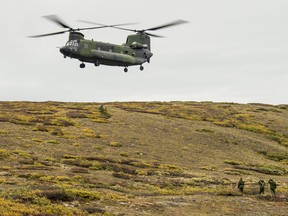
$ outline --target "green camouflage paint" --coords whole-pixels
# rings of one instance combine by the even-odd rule
[[[98,65],[101,64],[106,65],[121,66],[125,67],[135,65],[141,65],[149,60],[153,55],[150,51],[150,37],[144,34],[136,34],[128,36],[125,44],[121,45],[113,44],[90,40],[85,39],[83,34],[78,32],[71,32],[69,35],[69,40],[64,47],[60,48],[60,52],[66,57],[66,56],[80,60],[82,62],[86,62],[93,63]]]

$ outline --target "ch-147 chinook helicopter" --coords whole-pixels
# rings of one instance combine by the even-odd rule
[[[55,15],[46,16],[44,17],[62,27],[67,29],[67,30],[51,33],[32,36],[29,37],[35,38],[56,35],[69,32],[69,39],[65,46],[61,47],[60,51],[64,56],[64,58],[68,57],[77,59],[81,61],[80,68],[84,68],[85,66],[84,62],[92,63],[96,66],[103,65],[116,66],[120,66],[124,67],[124,72],[128,72],[128,66],[139,65],[141,71],[145,68],[141,65],[146,62],[150,63],[150,59],[153,55],[151,51],[150,36],[155,37],[163,37],[161,36],[149,33],[146,31],[153,31],[177,25],[187,23],[187,21],[181,20],[177,20],[161,26],[140,30],[136,30],[120,27],[127,24],[107,25],[84,21],[83,22],[96,25],[98,26],[96,27],[79,28],[75,29],[69,26],[62,21]],[[135,34],[129,35],[127,37],[126,43],[119,45],[91,40],[85,39],[81,31],[86,30],[99,29],[108,27],[115,28],[117,29],[135,32]]]

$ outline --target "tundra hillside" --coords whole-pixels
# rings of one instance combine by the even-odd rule
[[[288,105],[241,104],[202,102],[118,102],[103,104],[96,103],[26,102],[0,102],[0,215],[33,215],[37,216],[68,215],[286,215],[288,210]],[[269,178],[277,182],[276,196],[271,194],[268,183]],[[245,181],[244,196],[238,191],[237,182],[241,177]],[[259,195],[259,180],[265,180],[265,194]]]

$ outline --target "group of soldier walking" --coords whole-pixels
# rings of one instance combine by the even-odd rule
[[[276,182],[271,179],[268,182],[269,186],[270,184],[270,189],[274,196],[275,194],[276,196],[276,189],[277,185]],[[265,181],[261,180],[258,181],[259,187],[259,194],[264,194],[265,186]],[[238,188],[239,190],[242,194],[242,196],[244,192],[245,180],[244,182],[242,178],[240,178],[240,180],[238,182]]]

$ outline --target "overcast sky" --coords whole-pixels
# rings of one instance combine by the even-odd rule
[[[272,104],[288,104],[288,23],[288,0],[180,0],[176,1],[158,0],[128,0],[118,1],[107,0],[103,1],[89,0],[2,0],[0,18],[1,29],[0,76],[0,101],[64,101],[95,102],[130,101],[166,101],[181,100],[247,103],[254,102]],[[188,20],[190,23],[160,30],[154,33],[162,35],[166,38],[152,38],[152,51],[154,55],[151,59],[151,63],[144,64],[144,71],[140,71],[138,66],[129,67],[129,73],[124,73],[122,67],[112,67],[103,65],[96,67],[92,64],[86,64],[86,69],[80,69],[78,60],[68,58],[64,59],[58,48],[64,45],[68,38],[68,34],[32,39],[25,36],[49,33],[63,30],[57,25],[42,18],[43,15],[57,14],[69,25],[76,28],[91,26],[76,21],[80,19],[108,24],[135,22],[139,24],[130,27],[140,29],[157,26],[178,19]],[[129,32],[113,29],[101,29],[83,32],[86,38],[118,44],[124,43]]]

